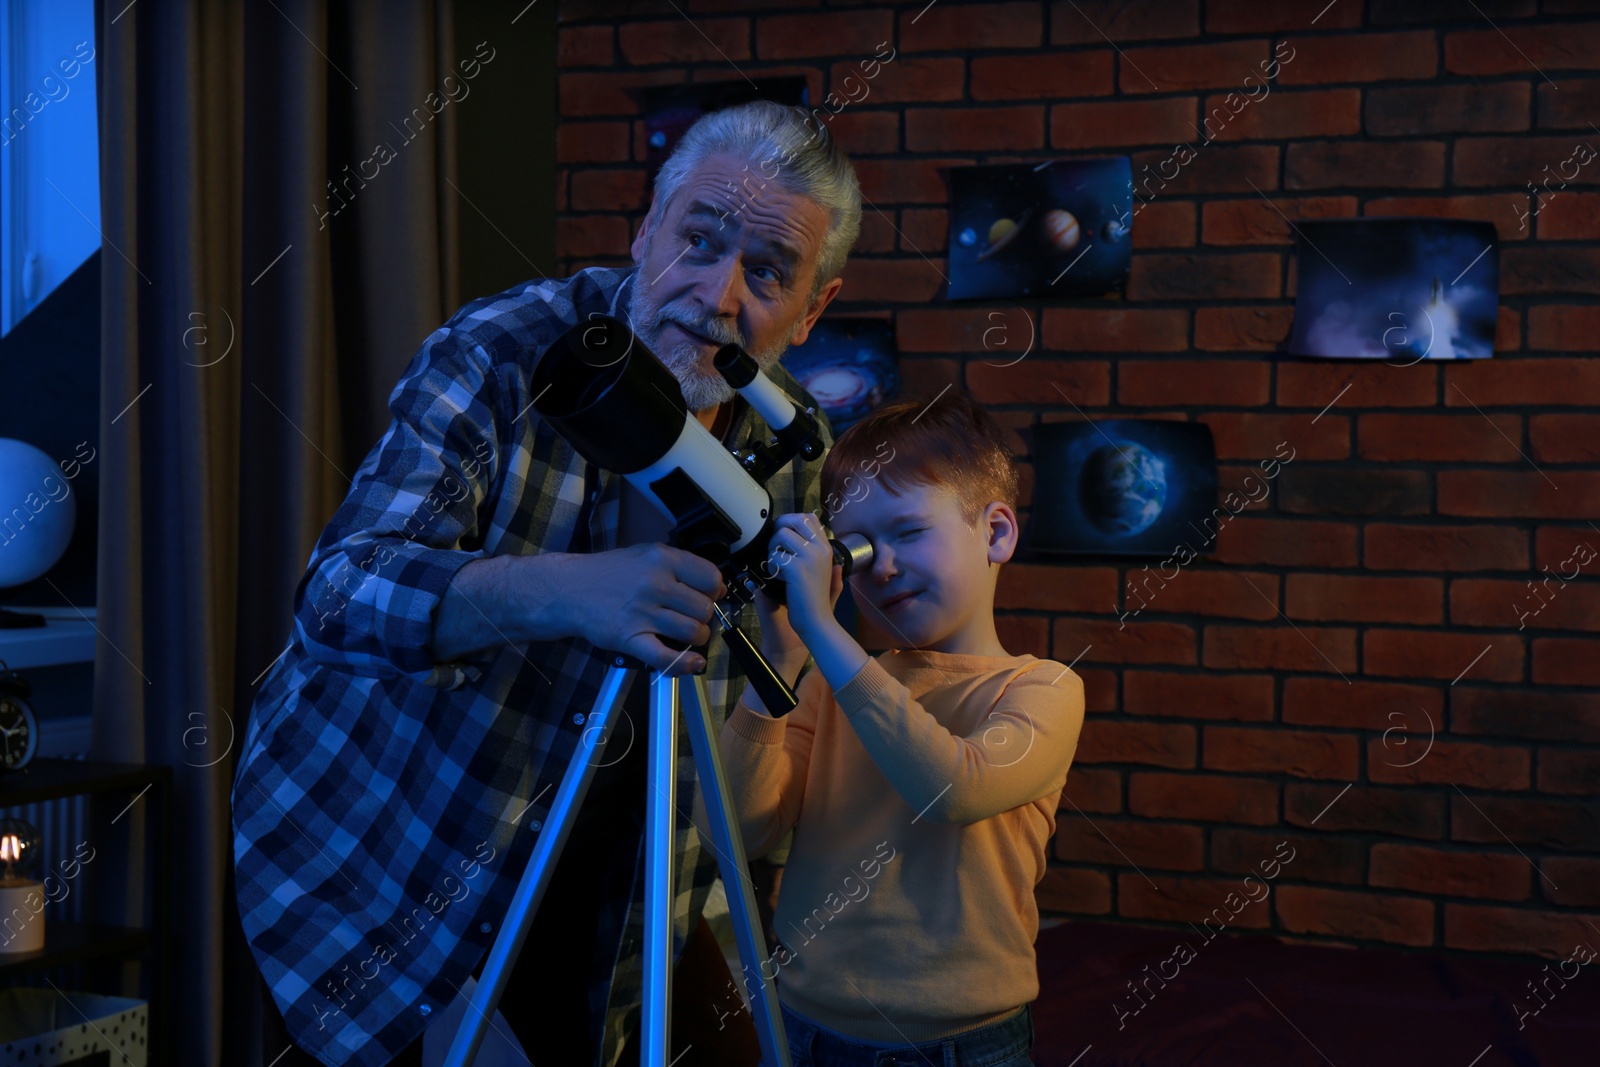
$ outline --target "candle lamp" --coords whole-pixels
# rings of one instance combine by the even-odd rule
[[[39,951],[44,948],[44,891],[37,874],[42,852],[42,840],[37,830],[28,822],[18,819],[0,819],[0,953],[19,953]]]

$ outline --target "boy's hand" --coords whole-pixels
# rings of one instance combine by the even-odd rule
[[[785,625],[802,641],[819,626],[833,619],[834,608],[843,588],[842,568],[834,562],[832,550],[820,520],[811,513],[793,513],[780,516],[776,521],[777,529],[770,542],[767,573],[772,573],[786,584],[787,604]],[[770,599],[758,593],[758,606],[762,599],[774,607]],[[764,635],[767,616],[762,614]]]

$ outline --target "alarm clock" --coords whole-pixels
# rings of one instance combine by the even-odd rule
[[[36,716],[26,699],[30,692],[29,683],[0,660],[0,667],[5,670],[0,676],[0,770],[14,771],[24,768],[34,757],[38,743],[38,725]]]

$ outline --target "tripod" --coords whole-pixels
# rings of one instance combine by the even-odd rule
[[[567,770],[472,996],[467,1015],[446,1056],[445,1067],[471,1067],[595,772],[593,753],[608,738],[625,691],[624,685],[644,663],[615,653],[596,697],[594,708]],[[681,679],[651,669],[647,812],[647,895],[642,1024],[643,1062],[651,1067],[665,1067],[670,1047],[672,869],[676,799],[677,718],[682,698]],[[690,676],[688,707],[684,709],[698,776],[706,792],[711,834],[725,888],[741,961],[757,975],[757,985],[746,982],[765,1066],[791,1067],[774,983],[762,974],[755,905],[738,818],[730,800],[703,678]]]

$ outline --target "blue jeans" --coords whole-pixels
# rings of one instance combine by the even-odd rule
[[[1034,1067],[1030,1056],[1034,1039],[1030,1005],[1008,1019],[936,1041],[885,1048],[861,1044],[806,1019],[780,1004],[793,1067],[930,1067],[1030,1067]]]

